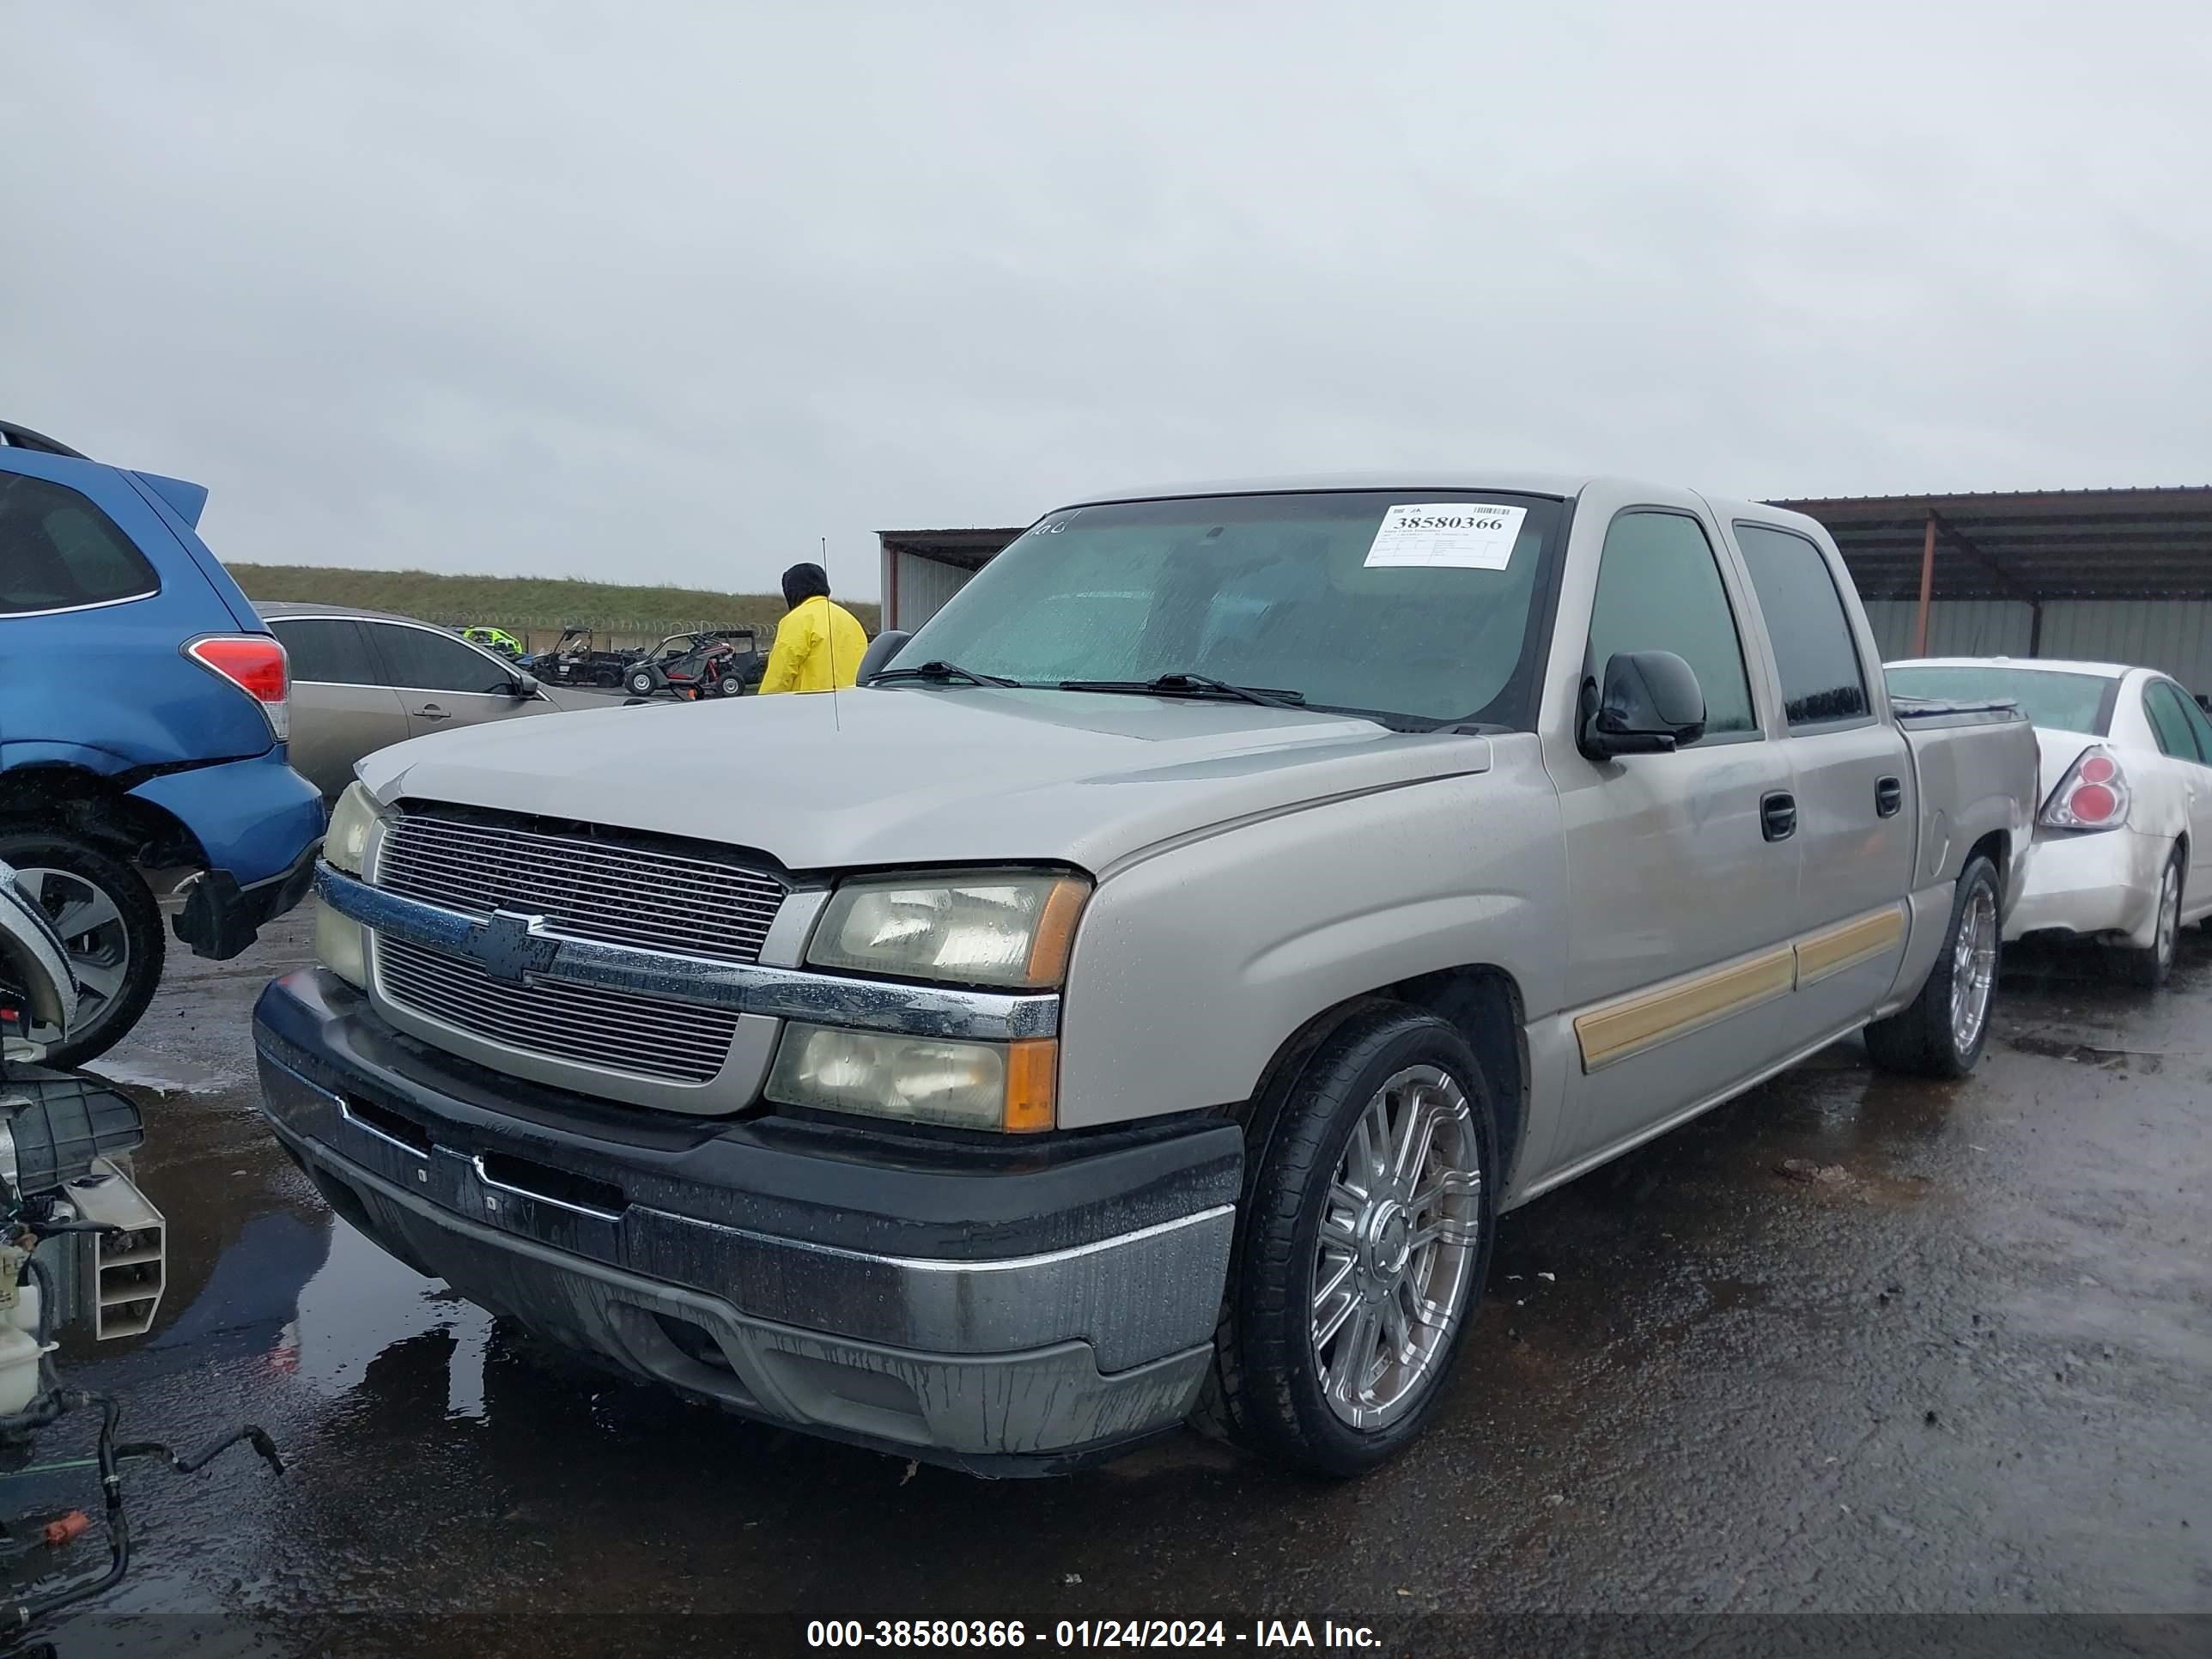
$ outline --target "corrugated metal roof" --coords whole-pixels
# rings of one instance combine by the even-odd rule
[[[2007,599],[2030,601],[2059,599],[2212,599],[2212,485],[2041,490],[1778,501],[1772,504],[1805,514],[1823,524],[1835,538],[1863,595],[1870,599],[1917,598],[1924,539],[1931,517],[1938,528],[1933,594],[1942,599]]]
[[[972,571],[978,569],[1023,533],[1023,527],[1004,528],[968,528],[878,531],[879,547],[887,553],[904,554]]]

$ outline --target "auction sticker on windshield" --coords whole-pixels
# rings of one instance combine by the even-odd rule
[[[1416,567],[1502,570],[1508,567],[1527,509],[1519,506],[1462,502],[1393,505],[1387,510],[1364,562],[1366,567]]]

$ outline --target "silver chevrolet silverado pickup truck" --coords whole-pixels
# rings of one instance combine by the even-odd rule
[[[255,1019],[269,1121],[339,1212],[401,1260],[547,1338],[741,1413],[988,1474],[1066,1468],[1194,1419],[1291,1465],[1350,1475],[1403,1447],[1435,1408],[1479,1304],[1500,1216],[1856,1030],[1881,1066],[1959,1078],[1985,1044],[2005,905],[2020,889],[2039,781],[2034,733],[2009,706],[1892,705],[1863,615],[1830,538],[1810,519],[1671,488],[1488,474],[1228,485],[1099,496],[1047,514],[915,635],[877,641],[857,690],[665,712],[617,709],[441,734],[372,756],[334,813],[319,876],[318,967],[271,983]]]

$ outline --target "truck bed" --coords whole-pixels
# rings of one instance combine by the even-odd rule
[[[2002,723],[2009,719],[2021,718],[2016,703],[2008,699],[1964,699],[1901,697],[1891,696],[1892,710],[1900,722],[1919,729],[1948,726]]]
[[[1892,707],[1913,759],[1920,805],[1915,888],[1955,880],[1968,850],[1994,831],[2005,834],[2009,856],[1999,873],[2004,891],[2017,893],[2028,854],[2033,816],[2040,800],[2040,752],[2033,726],[2009,700],[1893,699]]]

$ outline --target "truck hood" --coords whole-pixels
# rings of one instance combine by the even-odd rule
[[[1392,732],[1368,720],[1247,705],[1079,693],[908,686],[688,704],[638,705],[479,726],[403,743],[364,759],[358,772],[379,800],[436,800],[702,839],[763,852],[792,871],[951,862],[1060,861],[1099,874],[1159,843],[1323,800],[1488,770],[1492,745],[1480,736]]]

